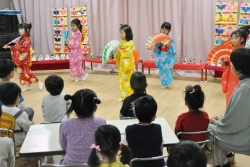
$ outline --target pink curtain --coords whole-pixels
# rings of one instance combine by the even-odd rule
[[[19,18],[20,23],[21,22],[25,21],[33,23],[33,27],[31,33],[34,48],[37,54],[41,54],[44,55],[53,53],[53,35],[52,14],[51,7],[67,7],[69,13],[69,8],[87,5],[88,13],[89,39],[91,51],[92,53],[97,54],[103,51],[104,46],[113,39],[120,40],[119,33],[119,28],[120,24],[128,24],[132,27],[136,48],[141,54],[141,59],[147,59],[146,51],[144,47],[146,39],[152,34],[160,31],[160,26],[165,21],[172,23],[172,29],[170,35],[173,36],[176,44],[177,52],[177,57],[185,56],[201,58],[205,62],[208,53],[214,46],[214,31],[215,9],[215,4],[217,0],[161,0],[69,0],[17,0],[13,0],[15,9],[21,10],[23,14]],[[68,24],[70,27],[70,14],[68,17]],[[244,0],[244,2],[250,2],[250,0]]]

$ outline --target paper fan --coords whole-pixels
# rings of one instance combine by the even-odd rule
[[[116,47],[120,44],[120,42],[116,40],[113,40],[109,42],[105,47],[103,51],[102,60],[102,65],[105,65],[110,58],[115,52],[116,51]]]
[[[207,58],[207,63],[210,64],[218,64],[219,60],[223,57],[230,56],[230,55],[235,48],[232,46],[221,45],[211,50]]]
[[[227,40],[220,45],[232,46],[231,39],[229,39]]]
[[[145,44],[146,49],[151,50],[153,50],[156,43],[162,43],[164,45],[168,43],[168,42],[172,42],[172,39],[168,36],[162,33],[158,33],[158,34],[153,35],[149,37],[148,38]]]

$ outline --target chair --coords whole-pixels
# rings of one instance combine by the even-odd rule
[[[133,119],[137,119],[137,117],[123,117],[122,120]]]
[[[224,161],[226,157],[227,154],[232,153],[233,155],[233,159],[232,163],[234,163],[235,153],[234,153],[230,151],[225,151],[221,154],[223,154],[222,157],[223,157],[221,163],[221,167],[223,167],[224,163]]]
[[[46,164],[42,164],[41,167],[70,167],[83,166],[88,167],[88,164],[84,163],[85,164],[81,164],[69,165],[56,165]]]
[[[43,122],[40,124],[52,124],[61,123],[61,121],[57,122]]]
[[[12,138],[15,127],[15,118],[10,114],[3,112],[1,117],[0,118],[0,128],[7,129],[11,130],[12,132],[13,133],[9,133],[9,131],[7,136],[11,138]]]
[[[168,155],[164,155],[162,156],[153,157],[145,158],[135,158],[130,161],[130,167],[132,167],[132,163],[136,161],[152,161],[166,158],[168,157]]]
[[[199,134],[212,133],[213,140],[207,139],[203,141],[195,142],[196,143],[200,145],[201,147],[202,148],[204,148],[206,143],[210,143],[209,142],[211,143],[211,147],[210,149],[211,153],[214,149],[215,141],[215,136],[213,131],[212,130],[208,130],[206,131],[190,132],[179,132],[177,133],[177,137],[184,134],[187,135],[195,135]],[[213,164],[215,167],[214,162],[215,162],[214,160],[215,156],[214,151],[213,153]],[[203,144],[201,145],[199,144]]]

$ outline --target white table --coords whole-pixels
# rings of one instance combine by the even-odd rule
[[[156,118],[154,122],[152,123],[160,124],[162,129],[163,141],[164,141],[163,146],[171,146],[176,144],[180,141],[179,140],[168,123],[165,118]],[[121,134],[123,134],[125,133],[125,129],[128,125],[137,124],[139,122],[138,119],[129,119],[125,120],[106,120],[107,124],[110,124],[115,126],[119,129]]]
[[[21,157],[22,156],[44,156],[57,155],[61,155],[65,154],[65,152],[61,147],[59,143],[59,129],[60,123],[56,123],[54,124],[48,124],[32,125],[29,130],[23,143],[19,153]]]

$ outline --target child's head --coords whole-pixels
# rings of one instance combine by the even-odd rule
[[[52,76],[47,77],[45,81],[45,86],[47,91],[53,96],[60,95],[64,87],[64,83],[63,79],[59,76],[55,75],[50,75]]]
[[[88,163],[91,167],[95,167],[100,166],[101,161],[99,157],[103,157],[108,158],[110,164],[111,162],[115,160],[119,150],[121,149],[121,156],[120,161],[124,164],[128,164],[130,160],[130,153],[127,147],[121,143],[121,136],[120,132],[117,127],[116,127],[112,125],[102,125],[96,130],[95,135],[95,144],[93,145],[96,149],[93,149],[89,157]]]
[[[81,23],[79,19],[76,18],[71,21],[71,25],[72,29],[74,32],[78,30],[81,32],[82,31],[82,27]]]
[[[134,94],[141,94],[146,93],[146,89],[147,85],[146,76],[145,77],[144,73],[137,71],[138,72],[134,72],[131,76],[130,81],[130,85],[134,92]]]
[[[0,104],[0,119],[2,115],[2,106]]]
[[[8,82],[6,83],[1,86],[0,87],[0,101],[6,106],[14,106],[18,104],[20,100],[21,90],[19,86],[15,83],[12,82]]]
[[[169,156],[167,160],[167,166],[170,167],[206,167],[207,165],[207,160],[206,156],[204,152],[199,145],[192,141],[184,140],[183,140],[173,147]]]
[[[149,96],[144,96],[135,100],[134,108],[135,112],[136,115],[139,121],[143,123],[148,123],[153,122],[156,116],[157,106],[157,104],[153,97]]]
[[[245,46],[248,35],[248,34],[245,30],[241,29],[239,29],[235,31],[231,34],[231,42],[234,47],[238,47]]]
[[[249,67],[250,61],[250,49],[248,48],[238,48],[231,53],[230,58],[231,61],[233,65],[232,68],[233,73],[237,76],[241,76],[242,75],[246,77],[250,77],[250,65]]]
[[[122,40],[124,40],[128,41],[133,40],[133,35],[132,30],[130,26],[125,24],[121,24],[119,31],[120,29],[120,35]]]
[[[18,25],[19,34],[23,36],[26,35],[30,35],[31,27],[32,29],[32,24],[30,23],[22,23]]]
[[[229,30],[231,30],[233,28],[229,26],[228,29]]]
[[[12,60],[8,59],[0,59],[0,78],[5,80],[8,81],[13,78],[14,75],[14,71],[15,65]]]
[[[165,33],[164,34],[168,35],[171,30],[171,24],[168,22],[164,22],[161,26],[161,33]]]
[[[205,96],[200,86],[201,85],[196,85],[194,86],[187,86],[185,92],[185,102],[189,109],[190,110],[195,111],[199,111],[199,109],[203,107],[204,102],[205,98]]]
[[[248,36],[250,33],[250,25],[245,25],[247,26],[243,26],[239,28],[239,30],[243,30],[247,32]]]
[[[67,100],[71,100],[72,102],[70,107],[67,112],[67,114],[69,114],[74,110],[77,116],[80,118],[92,117],[94,112],[97,110],[97,104],[100,104],[101,102],[97,97],[97,95],[92,90],[88,89],[84,89],[77,91],[73,96],[67,95],[65,95],[64,99]]]

